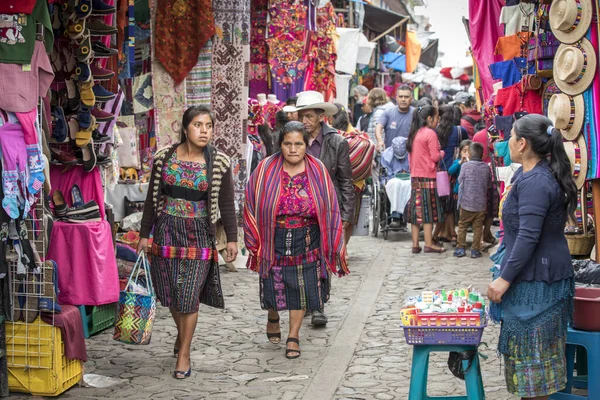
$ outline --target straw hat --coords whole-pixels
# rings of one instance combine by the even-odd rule
[[[573,175],[577,188],[582,188],[586,180],[588,159],[587,148],[583,135],[580,135],[576,141],[564,141],[563,144],[568,157],[570,161]]]
[[[562,93],[555,83],[553,79],[549,79],[545,85],[543,91],[542,95],[543,113],[544,115],[548,115],[548,108],[549,102],[553,95]]]
[[[332,116],[338,113],[338,109],[333,103],[325,102],[322,94],[318,92],[314,91],[305,91],[298,94],[298,96],[295,109],[298,111],[304,110],[315,109],[320,109],[324,111],[326,116]]]
[[[554,94],[549,101],[548,110],[548,117],[553,123],[555,128],[559,129],[566,140],[575,140],[579,135],[583,126],[585,108],[583,96],[579,95],[573,97],[562,93],[560,94]]]
[[[595,50],[590,42],[584,38],[578,43],[571,45],[561,44],[558,49],[554,62],[553,69],[553,74],[556,84],[563,93],[573,96],[583,93],[590,85],[593,81],[597,66],[597,60]]]
[[[553,0],[549,14],[549,20],[552,31],[555,37],[563,43],[572,44],[581,39],[586,33],[590,26],[592,18],[592,0]]]

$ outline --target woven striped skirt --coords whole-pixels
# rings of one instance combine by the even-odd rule
[[[322,270],[320,246],[320,233],[319,226],[313,222],[299,227],[283,227],[279,224],[275,231],[275,243],[276,261],[270,272],[269,277],[260,279],[260,297],[262,309],[287,310],[322,310],[329,297],[329,279],[320,278]]]
[[[411,177],[411,182],[412,188],[409,209],[409,223],[418,225],[435,223],[444,221],[443,207],[437,192],[435,178],[427,178]]]
[[[201,294],[211,267],[218,268],[218,256],[215,237],[211,234],[210,225],[208,217],[195,218],[178,216],[171,210],[166,209],[158,216],[154,231],[154,239],[152,249],[151,272],[156,294],[162,306],[172,308],[181,313],[193,313],[198,311],[200,303]]]

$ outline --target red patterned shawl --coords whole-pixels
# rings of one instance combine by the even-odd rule
[[[246,188],[246,201],[244,211],[244,238],[246,247],[251,252],[246,266],[254,271],[259,272],[263,277],[267,277],[275,259],[274,235],[276,226],[276,213],[281,191],[281,177],[283,169],[283,157],[280,152],[261,162],[251,176]],[[346,259],[346,250],[344,242],[344,235],[337,197],[333,184],[325,166],[318,159],[306,154],[305,161],[308,180],[314,199],[317,204],[317,217],[320,230],[322,259],[330,272],[341,277],[349,272]],[[323,269],[323,278],[327,274]]]

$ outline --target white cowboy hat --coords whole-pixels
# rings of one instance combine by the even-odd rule
[[[552,31],[555,37],[563,43],[568,44],[574,43],[581,39],[586,33],[590,26],[592,18],[592,0],[554,0],[550,8],[549,15],[549,20]]]
[[[560,130],[563,136],[567,140],[575,140],[579,135],[583,126],[585,108],[583,95],[571,96],[561,93],[552,95],[548,107],[548,116],[556,128]]]
[[[597,64],[596,52],[592,44],[587,39],[583,38],[582,40],[573,45],[561,44],[556,54],[553,66],[553,74],[557,87],[564,93],[573,96],[583,93],[591,84],[594,78],[596,72]]]
[[[298,96],[295,109],[298,111],[313,109],[320,109],[324,111],[325,115],[330,116],[337,115],[338,109],[333,103],[325,102],[322,94],[318,92],[314,91],[306,91],[298,93]]]
[[[578,189],[581,189],[585,183],[588,167],[588,160],[587,147],[583,135],[580,135],[576,141],[564,141],[563,144],[571,165],[572,174]]]
[[[282,110],[283,112],[288,113],[292,113],[297,111],[297,108],[291,105],[287,105],[282,108]]]

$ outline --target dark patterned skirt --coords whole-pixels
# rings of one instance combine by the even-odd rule
[[[320,233],[319,226],[313,222],[300,227],[283,227],[279,224],[275,231],[275,243],[276,261],[274,266],[270,270],[268,278],[260,278],[260,296],[262,309],[285,310],[322,310],[329,297],[329,279],[322,277],[322,270],[320,246]]]
[[[456,193],[452,189],[451,195],[447,196],[440,197],[442,204],[444,214],[456,214],[458,207],[458,193]],[[450,177],[450,187],[453,189],[456,183],[456,177]]]
[[[172,308],[181,313],[193,313],[199,310],[201,295],[211,268],[218,268],[218,257],[215,238],[211,233],[209,219],[208,217],[195,218],[179,217],[162,212],[157,219],[154,230],[154,242],[152,248],[151,273],[157,296],[162,306]]]
[[[497,218],[499,214],[499,209],[500,195],[494,182],[491,188],[488,189],[487,199],[486,214],[486,218]]]
[[[409,223],[418,225],[425,224],[435,223],[444,221],[443,211],[444,210],[436,189],[436,178],[422,178],[412,177],[411,182],[412,188],[409,209]]]

